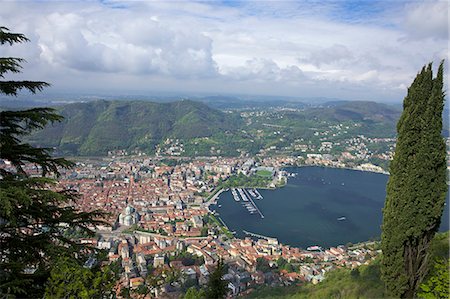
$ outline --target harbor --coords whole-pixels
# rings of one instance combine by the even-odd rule
[[[243,238],[247,235],[242,230],[262,235],[276,237],[281,243],[304,248],[316,245],[326,248],[349,242],[355,243],[379,235],[379,226],[381,222],[381,212],[384,202],[387,176],[379,174],[341,169],[314,167],[301,167],[297,168],[287,168],[285,172],[298,174],[289,176],[288,182],[286,187],[273,190],[258,188],[257,190],[265,199],[259,200],[252,195],[253,188],[245,188],[248,194],[263,214],[264,219],[256,212],[252,213],[242,204],[246,203],[239,197],[239,203],[234,200],[231,191],[222,193],[219,203],[221,207],[214,206],[215,210],[220,213],[220,217],[232,231],[236,231],[236,236]],[[354,238],[348,238],[349,234],[353,234]],[[323,184],[323,180],[332,184]],[[237,196],[240,192],[235,187]],[[251,204],[250,199],[247,203]]]
[[[261,195],[256,189],[252,189],[248,190],[241,188],[232,188],[231,191],[233,197],[236,202],[240,202],[242,198],[242,205],[247,209],[250,214],[259,214],[261,218],[264,218],[264,216],[260,209],[257,206],[253,199],[264,199]]]

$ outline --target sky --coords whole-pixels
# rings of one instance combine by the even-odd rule
[[[431,61],[436,68],[442,59],[449,59],[448,13],[449,1],[374,1],[368,0],[348,1],[131,1],[102,0],[95,1],[0,1],[0,25],[28,36],[30,42],[10,47],[6,45],[0,46],[0,56],[22,57],[27,61],[21,74],[9,74],[6,80],[21,79],[46,81],[53,85],[47,92],[61,92],[77,94],[132,94],[150,95],[165,91],[188,96],[201,94],[220,95],[240,94],[247,95],[290,96],[301,98],[323,97],[350,100],[372,100],[384,102],[400,102],[406,94],[407,88],[421,67]]]

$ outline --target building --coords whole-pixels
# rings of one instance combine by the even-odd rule
[[[140,216],[132,206],[128,205],[124,210],[123,212],[119,214],[119,225],[130,226],[134,224],[137,224],[140,219]]]

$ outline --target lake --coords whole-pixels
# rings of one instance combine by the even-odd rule
[[[379,238],[381,232],[382,212],[386,193],[385,188],[388,179],[388,175],[353,170],[316,167],[294,167],[285,169],[290,173],[297,173],[296,177],[289,177],[287,186],[274,190],[266,190],[258,189],[264,199],[254,201],[264,216],[262,219],[258,213],[252,214],[242,205],[242,201],[238,202],[234,200],[230,191],[222,193],[218,202],[221,207],[211,206],[232,231],[236,231],[236,236],[245,237],[244,230],[270,237],[276,237],[281,243],[304,248],[313,245],[328,247],[350,242],[354,243]],[[449,230],[448,197],[447,204],[440,230]]]

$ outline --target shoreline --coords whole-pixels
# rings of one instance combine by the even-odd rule
[[[298,168],[313,167],[339,169],[343,169],[348,170],[359,171],[378,174],[389,175],[388,173],[361,169],[359,169],[348,167],[338,167],[318,165],[308,165],[302,164],[304,165],[293,165],[281,167],[278,169],[289,173],[288,168]],[[218,219],[220,219],[221,224],[227,229],[231,232],[231,231],[226,223],[222,218],[216,207],[213,211],[210,207],[210,204],[213,204],[211,200],[210,200],[207,207],[209,212]],[[282,186],[270,187],[259,187],[255,189],[270,190],[276,190],[285,187],[288,183],[289,175],[284,176],[284,183]],[[369,242],[374,242],[369,240],[362,240],[357,242],[353,244],[363,244]],[[295,247],[301,249],[305,248],[301,246],[295,246],[287,244],[281,243],[284,245]],[[219,204],[216,196],[214,204],[217,206]],[[232,236],[237,239],[242,239],[235,234]],[[238,188],[255,188],[253,187],[235,187]],[[226,189],[220,189],[220,193],[224,192]],[[340,244],[334,246],[344,245],[346,244]],[[324,247],[319,244],[315,244],[322,247]],[[277,236],[273,237],[278,240]],[[242,231],[244,234],[245,236],[245,231]]]
[[[379,174],[390,175],[390,173],[386,171],[381,172],[379,171],[368,170],[356,168],[348,167],[343,167],[327,166],[323,165],[307,164],[303,164],[299,165],[293,165],[281,167],[283,168],[300,167],[298,168],[305,167],[318,167],[325,168],[340,169],[344,169],[357,171],[373,173]]]

